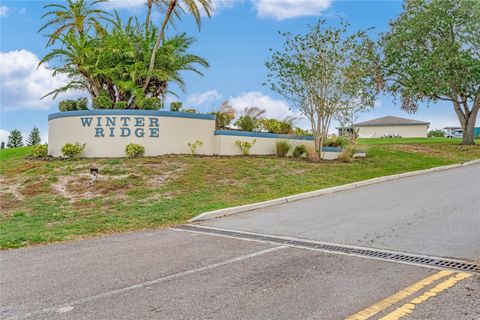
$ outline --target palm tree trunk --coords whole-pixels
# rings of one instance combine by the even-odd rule
[[[164,36],[166,26],[170,20],[172,14],[177,4],[177,0],[170,0],[170,2],[166,12],[164,20],[162,23],[158,36],[156,40],[156,43],[152,51],[152,53],[149,68],[149,73],[151,73],[153,70],[155,66],[155,61],[157,52],[162,40]],[[146,78],[143,88],[144,94],[145,92],[151,79],[150,75]]]
[[[150,22],[151,13],[153,5],[153,0],[148,0],[147,2],[147,6],[148,8],[146,20],[145,27],[145,37],[149,36],[148,35],[148,31]]]

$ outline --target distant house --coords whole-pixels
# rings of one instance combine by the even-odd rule
[[[354,128],[358,129],[358,134],[360,138],[370,138],[393,137],[427,137],[428,129],[430,123],[416,120],[403,118],[392,116],[386,116],[380,118],[367,121],[356,124]],[[339,134],[343,134],[342,130],[339,128]]]

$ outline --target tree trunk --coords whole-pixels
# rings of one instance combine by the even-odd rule
[[[475,144],[474,137],[474,133],[475,121],[468,121],[466,125],[463,129],[463,133],[462,144],[465,145],[473,145]]]
[[[464,112],[461,108],[460,104],[455,101],[453,102],[456,113],[462,128],[463,132],[462,145],[475,145],[474,136],[474,130],[478,113],[480,108],[480,94],[477,94],[471,111]]]
[[[149,73],[151,73],[153,70],[155,66],[155,62],[157,51],[160,46],[162,40],[164,36],[166,26],[170,20],[172,14],[177,4],[177,0],[170,0],[170,2],[165,15],[164,20],[162,23],[158,36],[156,40],[156,43],[152,51],[149,68]],[[150,75],[146,78],[143,88],[144,93],[145,93],[151,79]]]
[[[148,0],[147,3],[147,8],[148,8],[146,20],[145,27],[145,36],[147,39],[148,33],[148,32],[150,21],[151,13],[153,5],[153,0]]]

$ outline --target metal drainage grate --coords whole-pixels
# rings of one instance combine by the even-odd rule
[[[480,265],[473,263],[457,261],[434,257],[429,257],[384,251],[339,245],[312,242],[306,241],[287,239],[279,237],[253,234],[235,231],[207,228],[190,225],[181,225],[174,228],[177,229],[191,231],[208,234],[220,235],[242,239],[246,239],[283,245],[305,248],[322,250],[332,252],[384,259],[388,260],[399,261],[424,265],[458,270],[470,272],[476,272],[480,273]]]

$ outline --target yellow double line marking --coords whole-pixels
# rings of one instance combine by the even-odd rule
[[[379,320],[397,320],[406,315],[412,313],[415,308],[415,306],[423,302],[445,290],[453,286],[460,281],[471,276],[470,274],[464,273],[459,273],[455,274],[453,271],[443,270],[435,274],[419,281],[404,289],[348,317],[344,320],[366,320],[380,312],[401,301],[439,280],[445,277],[452,275],[454,275],[416,298],[411,300],[397,309],[383,317]]]

